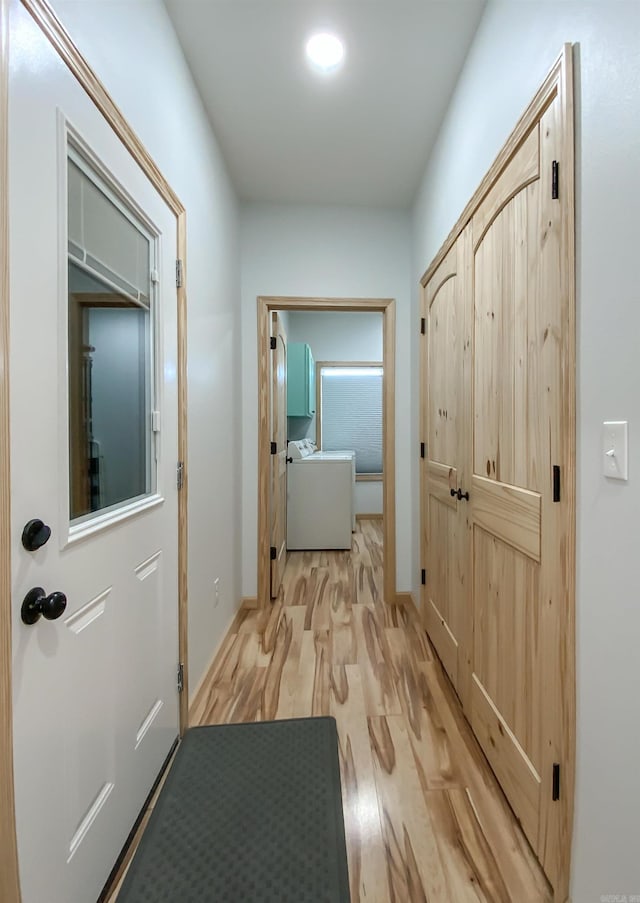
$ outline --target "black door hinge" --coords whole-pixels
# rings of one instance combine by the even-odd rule
[[[553,767],[552,794],[552,801],[558,801],[560,797],[560,764],[554,762]]]
[[[552,199],[559,199],[559,162],[554,160],[552,163]]]
[[[557,465],[553,465],[553,502],[560,502],[560,467]]]
[[[183,285],[183,263],[182,259],[176,259],[176,287],[180,289]]]
[[[271,546],[273,547],[270,547],[270,560],[272,561],[276,560],[277,556],[277,551],[276,547]]]
[[[423,316],[421,319],[420,327],[420,331],[422,335],[424,335],[426,331],[426,320]]]
[[[182,693],[184,689],[184,667],[183,663],[179,663],[177,671],[177,685],[178,693]]]
[[[275,337],[271,337],[270,340],[270,349],[274,351],[277,347],[277,338]]]
[[[421,583],[422,585],[426,585],[426,569],[422,569],[421,572]]]
[[[270,445],[270,454],[272,455],[276,455],[277,453],[277,443],[275,442],[271,442]]]
[[[176,470],[176,485],[178,490],[182,490],[184,485],[184,463],[181,461],[177,463]]]
[[[425,457],[425,443],[421,441],[420,446],[420,456],[423,460]]]

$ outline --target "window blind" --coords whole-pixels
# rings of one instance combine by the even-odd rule
[[[328,451],[351,449],[356,451],[356,471],[363,474],[382,473],[383,465],[382,440],[382,367],[323,367],[321,371],[321,413],[322,449]]]
[[[68,251],[74,263],[79,267],[108,281],[109,285],[140,305],[148,308],[150,304],[150,241],[101,187],[88,176],[78,163],[70,156],[68,160]]]

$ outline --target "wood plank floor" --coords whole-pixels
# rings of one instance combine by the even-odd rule
[[[382,534],[379,520],[359,520],[351,552],[290,552],[282,588],[265,625],[256,609],[242,608],[219,653],[209,681],[191,718],[195,725],[322,715],[334,715],[338,726],[345,821],[352,903],[538,903],[552,899],[546,880],[465,721],[456,698],[411,606],[386,606],[382,599]]]
[[[546,880],[469,729],[453,693],[411,606],[387,607],[382,600],[382,532],[379,520],[359,520],[351,552],[290,552],[282,586],[261,637],[259,611],[242,609],[222,648],[211,681],[195,715],[195,723],[206,724],[324,715],[335,716],[338,728],[352,903],[423,903],[465,903],[469,901],[536,903],[552,899]]]

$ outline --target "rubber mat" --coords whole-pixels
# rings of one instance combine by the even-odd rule
[[[118,903],[269,903],[350,903],[340,779],[336,720],[323,717],[191,728],[182,741],[119,894]]]

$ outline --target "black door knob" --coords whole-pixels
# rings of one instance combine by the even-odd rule
[[[458,500],[469,500],[469,495],[468,491],[463,493],[460,487],[457,491],[457,496]]]
[[[287,463],[291,463],[293,462],[293,458],[291,457],[287,457],[286,459]]]
[[[457,494],[455,489],[451,488],[450,491],[451,498],[452,497],[456,497]],[[459,493],[459,490],[458,491]]]
[[[28,625],[36,624],[41,615],[48,620],[54,620],[60,617],[66,608],[67,600],[65,593],[57,591],[47,595],[42,587],[35,587],[28,592],[23,601],[21,611],[21,617],[23,622]]]
[[[39,519],[32,519],[25,525],[22,535],[22,545],[26,550],[31,552],[35,551],[46,544],[51,535],[51,528]]]

